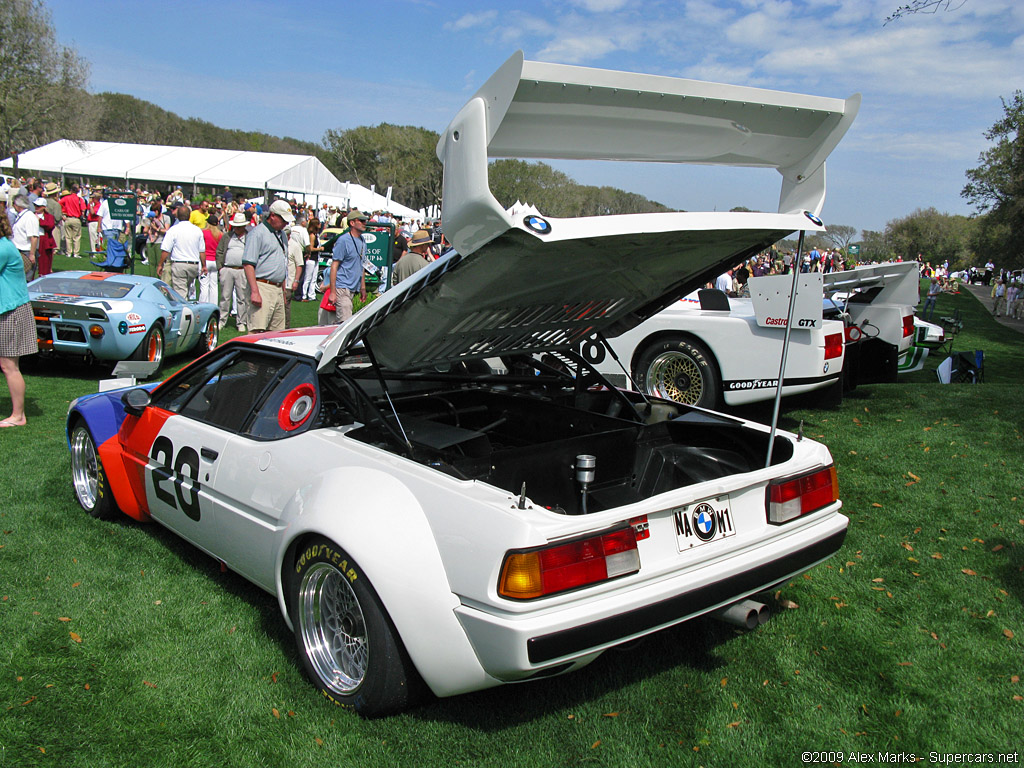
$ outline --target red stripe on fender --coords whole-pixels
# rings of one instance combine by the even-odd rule
[[[120,481],[124,486],[119,489],[115,487],[113,479],[108,477],[122,510],[135,519],[142,521],[148,521],[150,517],[146,489],[146,477],[145,472],[151,447],[167,419],[173,415],[171,412],[155,407],[147,407],[141,416],[126,415],[118,434],[105,443],[115,443],[113,448],[121,473]],[[128,506],[121,503],[122,495],[131,499]],[[104,467],[108,463],[104,458]]]
[[[119,509],[130,517],[141,522],[147,522],[150,518],[144,492],[141,497],[136,494],[131,472],[118,439],[118,435],[114,435],[98,446],[97,450],[109,483],[111,491]]]

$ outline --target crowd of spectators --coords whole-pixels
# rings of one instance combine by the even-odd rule
[[[186,298],[220,304],[222,329],[232,319],[240,332],[248,329],[255,294],[248,285],[242,258],[248,233],[267,222],[274,204],[286,204],[288,216],[275,236],[281,239],[285,265],[280,287],[283,291],[285,325],[291,325],[291,301],[317,301],[318,286],[331,298],[330,285],[317,285],[337,256],[323,246],[335,234],[349,231],[349,219],[365,217],[369,226],[391,225],[392,271],[385,288],[421,268],[447,248],[438,219],[404,219],[382,210],[366,212],[325,203],[317,205],[292,199],[268,201],[238,195],[229,187],[189,199],[179,184],[166,192],[135,184],[128,191],[135,195],[138,210],[134,222],[122,222],[111,216],[108,188],[69,184],[63,190],[55,183],[30,178],[0,185],[0,203],[8,203],[8,217],[13,227],[17,221],[14,240],[22,256],[27,280],[52,271],[53,253],[86,259],[104,270],[118,272],[127,269],[133,249],[140,263],[154,265],[158,276]],[[336,322],[334,309],[320,314],[320,322]],[[377,269],[367,261],[362,267],[374,274]],[[88,240],[88,251],[82,248],[83,232]]]

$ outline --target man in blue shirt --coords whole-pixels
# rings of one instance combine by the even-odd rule
[[[366,300],[366,293],[363,264],[366,246],[362,236],[366,229],[367,216],[359,211],[355,211],[348,216],[349,229],[337,238],[334,248],[330,274],[330,301],[336,305],[335,316],[336,322],[341,323],[351,317],[353,310],[352,300],[355,291],[358,290],[362,301]]]

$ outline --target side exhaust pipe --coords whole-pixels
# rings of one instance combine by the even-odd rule
[[[711,615],[715,618],[731,624],[745,628],[749,630],[765,623],[769,620],[771,613],[767,605],[748,599],[714,611]]]

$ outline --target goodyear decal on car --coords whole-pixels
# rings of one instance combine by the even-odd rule
[[[757,379],[755,380],[738,380],[726,382],[727,389],[732,391],[737,390],[747,390],[774,387],[778,386],[778,379]]]

